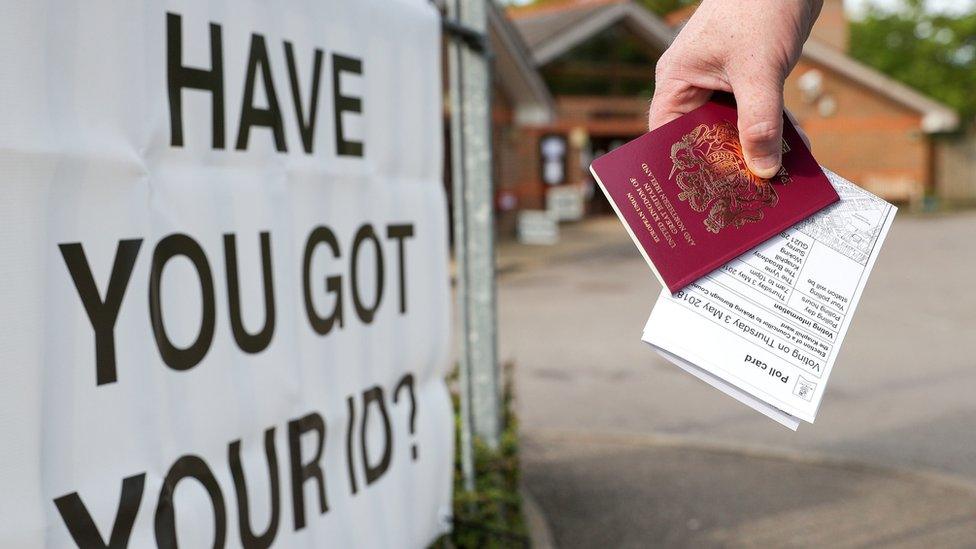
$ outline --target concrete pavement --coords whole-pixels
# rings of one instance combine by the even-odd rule
[[[717,448],[631,436],[559,435],[531,435],[524,447],[523,464],[528,485],[546,510],[559,547],[642,547],[659,546],[728,547],[866,547],[971,547],[976,539],[976,498],[973,491],[940,478],[875,468],[864,464],[754,453],[735,448]]]
[[[908,508],[922,521],[905,530],[885,529],[879,517],[872,528],[895,537],[873,536],[872,540],[911,541],[910,532],[976,541],[968,529],[943,521],[957,509],[969,512],[976,482],[976,397],[976,295],[971,286],[976,268],[976,212],[930,217],[900,216],[888,237],[835,368],[816,424],[792,433],[664,362],[639,341],[641,329],[660,287],[615,219],[609,218],[564,227],[562,244],[548,249],[505,243],[500,248],[499,308],[501,357],[516,361],[527,483],[551,518],[557,540],[568,546],[592,546],[577,529],[592,528],[595,536],[624,535],[629,510],[672,504],[688,510],[703,527],[695,531],[675,527],[684,517],[647,513],[659,517],[614,545],[647,542],[759,543],[758,535],[775,531],[784,536],[793,532],[762,527],[751,509],[763,509],[767,516],[785,518],[790,509],[811,511],[809,522],[791,517],[803,529],[837,510],[869,517],[883,500]],[[707,471],[711,490],[675,489],[695,478],[697,462]],[[836,488],[824,478],[844,479],[846,496],[825,497]],[[749,513],[722,518],[723,509],[744,507]],[[592,494],[603,494],[605,504],[591,506]],[[698,456],[718,444],[722,452]],[[626,474],[627,468],[644,472],[641,478]],[[859,466],[836,469],[836,460]],[[922,471],[924,476],[908,476],[899,471]],[[782,472],[768,477],[758,473],[766,469]],[[912,498],[914,494],[933,493],[932,498]],[[662,491],[663,481],[680,483]],[[852,539],[837,534],[836,542]],[[575,517],[564,525],[561,517]]]

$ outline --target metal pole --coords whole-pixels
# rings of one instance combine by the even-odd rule
[[[473,488],[473,472],[470,487],[467,468],[471,467],[470,458],[470,439],[472,432],[494,450],[498,447],[500,435],[499,377],[496,346],[496,324],[493,197],[491,152],[491,100],[490,57],[487,51],[487,0],[450,0],[448,4],[449,23],[458,39],[451,47],[449,63],[450,77],[455,255],[460,323],[461,327],[460,356],[462,466],[466,487]]]
[[[466,334],[468,329],[466,301],[463,297],[468,292],[464,272],[466,246],[465,239],[466,231],[463,214],[464,206],[464,181],[461,97],[461,52],[463,45],[455,40],[448,43],[450,120],[453,228],[456,272],[457,308],[461,334]],[[474,479],[471,430],[471,401],[470,364],[462,336],[462,342],[459,346],[460,351],[459,368],[460,408],[460,446],[462,475],[465,490],[471,492],[474,488]],[[456,17],[457,9],[455,2],[451,1],[448,6],[448,17]]]

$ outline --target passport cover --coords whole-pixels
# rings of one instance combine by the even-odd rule
[[[838,200],[837,194],[788,118],[784,115],[783,142],[783,168],[772,179],[763,179],[752,174],[746,167],[738,137],[736,108],[732,99],[719,96],[697,109],[594,160],[589,168],[645,259],[662,283],[673,293],[760,244],[764,241]]]

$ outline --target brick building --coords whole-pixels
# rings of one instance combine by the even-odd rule
[[[682,24],[693,14],[693,7],[660,18],[631,0],[567,0],[507,9],[508,21],[493,21],[497,33],[508,34],[508,45],[494,39],[495,49],[507,51],[496,60],[496,149],[500,220],[512,209],[544,209],[547,191],[555,187],[574,186],[584,193],[590,212],[610,211],[599,191],[595,189],[585,168],[593,157],[645,132],[647,103],[653,92],[653,66]],[[785,88],[785,102],[810,137],[817,159],[838,173],[893,201],[914,201],[939,187],[939,137],[960,127],[959,117],[952,109],[856,61],[846,54],[848,31],[841,0],[826,0],[822,13]],[[527,110],[514,90],[515,73],[502,65],[514,63],[517,57],[523,72],[520,78],[543,84],[546,94],[539,90],[533,116],[517,115]]]

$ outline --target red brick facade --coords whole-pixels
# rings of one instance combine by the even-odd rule
[[[810,138],[814,153],[822,164],[884,197],[898,201],[914,201],[935,187],[935,151],[931,136],[922,131],[922,114],[834,68],[805,55],[784,85],[786,103]],[[606,146],[635,137],[646,131],[647,98],[631,96],[597,96],[563,95],[554,90],[557,114],[551,124],[520,127],[506,123],[503,116],[497,119],[496,144],[499,190],[517,195],[519,209],[545,207],[546,186],[540,177],[539,137],[555,132],[566,136],[569,142],[567,185],[586,185],[590,177],[585,168],[589,155],[601,153]],[[813,33],[813,38],[841,53],[848,39],[841,0],[827,0],[821,19]],[[496,106],[504,111],[504,98],[497,98]],[[647,66],[647,79],[653,79],[653,66]]]
[[[810,139],[814,155],[824,165],[873,192],[892,200],[905,201],[913,200],[932,187],[932,152],[930,138],[921,131],[921,119],[920,115],[829,70],[808,61],[801,61],[787,80],[785,88],[786,105],[798,120]],[[812,69],[822,74],[822,97],[830,97],[834,107],[825,113],[817,112],[822,103],[805,100],[797,79]]]

